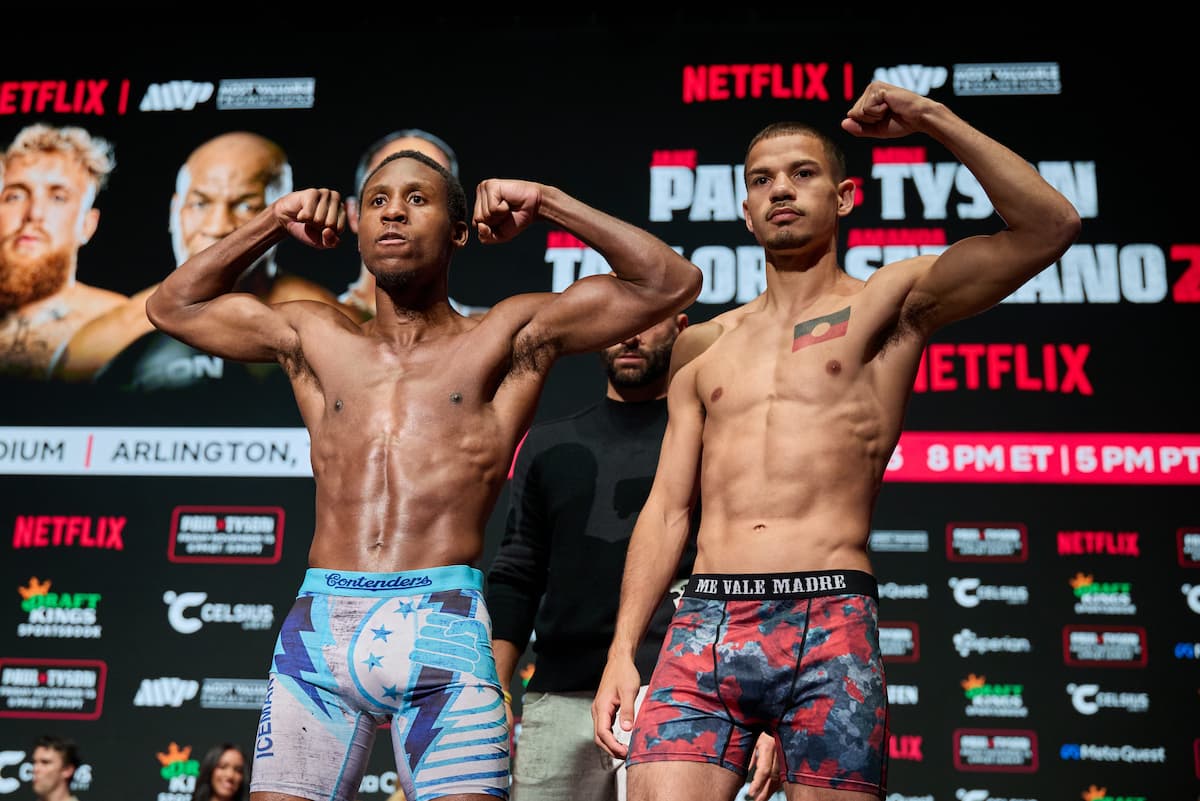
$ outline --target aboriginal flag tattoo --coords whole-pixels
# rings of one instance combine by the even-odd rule
[[[847,330],[851,307],[847,306],[843,309],[833,313],[815,318],[796,324],[794,328],[792,350],[794,352],[813,344],[844,336]]]

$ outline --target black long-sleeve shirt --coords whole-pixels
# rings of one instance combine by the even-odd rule
[[[534,691],[564,692],[596,690],[603,672],[615,625],[628,540],[653,482],[667,418],[666,401],[622,402],[606,399],[569,417],[532,426],[515,460],[505,535],[488,573],[487,601],[495,638],[507,640],[524,650],[533,630],[536,669],[527,689]],[[656,610],[635,659],[644,684],[648,681],[675,605],[667,595]],[[695,556],[696,509],[690,535],[675,575],[677,579],[689,576]]]

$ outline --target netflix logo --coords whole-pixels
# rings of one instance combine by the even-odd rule
[[[1037,392],[1074,393],[1091,396],[1094,390],[1085,370],[1085,363],[1090,353],[1090,345],[1045,344],[1038,348],[1020,344],[993,343],[989,344],[960,344],[939,343],[929,345],[922,357],[913,389],[917,393],[954,391],[1011,390]]]

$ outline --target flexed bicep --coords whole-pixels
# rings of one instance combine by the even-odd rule
[[[191,346],[222,358],[250,362],[268,362],[278,360],[279,354],[294,352],[298,346],[299,336],[283,308],[289,304],[270,306],[249,293],[229,293],[204,302],[181,307],[181,311],[166,318],[153,315],[151,303],[147,303],[147,316],[156,327]],[[157,294],[165,291],[160,287]]]
[[[243,361],[272,361],[284,352],[295,351],[299,338],[288,316],[280,311],[286,304],[271,307],[252,294],[232,291],[240,277],[262,256],[289,235],[317,249],[335,248],[346,220],[339,193],[326,189],[306,189],[284,195],[243,225],[191,257],[170,274],[146,300],[145,312],[153,326],[188,344],[218,356]]]

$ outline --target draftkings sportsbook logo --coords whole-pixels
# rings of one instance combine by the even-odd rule
[[[188,745],[181,748],[177,743],[171,742],[166,753],[159,752],[155,755],[160,765],[160,776],[168,783],[167,791],[158,793],[157,801],[191,801],[199,771],[199,762],[191,757],[192,746]]]
[[[41,580],[37,577],[31,577],[27,586],[17,587],[21,599],[20,608],[26,619],[17,625],[17,636],[21,638],[84,638],[97,639],[101,637],[102,628],[98,623],[98,607],[102,595],[92,592],[51,592],[52,583],[50,579]]]
[[[1148,797],[1144,795],[1137,795],[1119,794],[1115,792],[1110,792],[1106,786],[1102,787],[1092,784],[1079,795],[1085,801],[1148,801]]]
[[[1024,704],[1023,693],[1024,686],[1020,684],[988,684],[985,676],[977,676],[972,673],[960,683],[968,703],[965,709],[965,714],[970,717],[991,717],[1024,718],[1028,716],[1028,710]]]
[[[1132,598],[1132,583],[1121,581],[1096,581],[1092,575],[1078,572],[1069,582],[1075,599],[1074,610],[1075,614],[1102,615],[1133,615],[1137,613],[1137,607]]]

